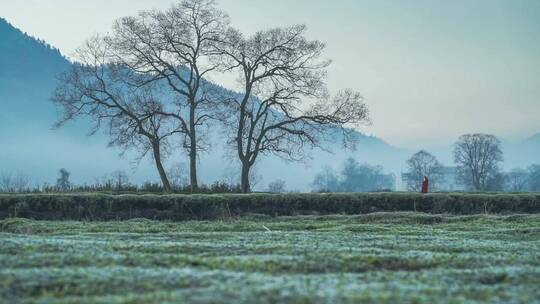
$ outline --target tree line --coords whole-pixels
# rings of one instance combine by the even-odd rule
[[[79,184],[72,181],[72,173],[64,168],[63,168],[58,171],[57,180],[53,183],[44,183],[40,185],[32,184],[28,176],[21,173],[15,174],[4,172],[0,172],[0,193],[92,193],[97,192],[117,194],[130,193],[160,193],[164,191],[162,184],[150,181],[139,183],[135,183],[131,182],[127,173],[122,170],[116,170],[111,173],[95,179],[94,182]],[[211,184],[203,184],[199,186],[198,193],[242,193],[240,185],[225,181],[216,181]],[[191,187],[185,180],[185,175],[183,171],[179,172],[172,171],[168,173],[171,178],[171,186],[174,193],[187,193],[191,192]],[[285,186],[283,183],[280,188],[270,187],[269,192],[285,192]]]
[[[185,153],[188,157],[190,188],[195,193],[199,187],[197,168],[200,153],[212,149],[209,140],[210,129],[220,130],[223,139],[240,165],[240,184],[242,192],[251,192],[250,178],[253,167],[262,155],[273,154],[292,161],[301,160],[310,148],[319,147],[337,131],[341,132],[344,146],[354,145],[353,127],[369,122],[368,109],[361,95],[349,88],[332,95],[327,88],[325,76],[330,61],[323,58],[324,43],[306,38],[306,27],[302,25],[269,29],[246,35],[232,26],[228,16],[211,0],[184,0],[163,11],[152,10],[116,20],[110,32],[90,38],[77,50],[71,70],[61,75],[52,100],[62,114],[55,126],[60,127],[69,121],[81,118],[89,118],[94,122],[92,133],[104,128],[109,134],[111,146],[138,151],[140,158],[151,155],[165,192],[173,189],[163,162],[172,155]],[[227,91],[206,79],[232,74],[237,76],[240,92]]]
[[[503,154],[500,140],[492,134],[463,134],[454,145],[454,159],[457,181],[467,191],[510,191],[514,192],[529,191],[535,192],[540,191],[540,164],[531,164],[528,169],[517,168],[507,172],[502,171]],[[421,150],[413,155],[407,162],[406,184],[408,190],[418,192],[423,176],[428,176],[433,189],[438,190],[444,178],[444,167],[435,156],[424,150]]]
[[[329,166],[324,167],[323,170],[316,175],[312,183],[312,189],[316,192],[361,192],[384,191],[393,191],[395,188],[395,176],[392,174],[383,174],[383,166],[374,166],[366,163],[362,164],[352,158],[347,158],[342,165],[342,169],[338,174]]]
[[[453,155],[455,167],[446,167],[432,154],[425,150],[421,150],[413,154],[406,162],[406,171],[403,175],[406,191],[419,192],[421,187],[424,176],[429,178],[431,191],[445,191],[452,190],[443,184],[450,182],[466,191],[484,192],[497,191],[520,192],[528,191],[533,192],[540,192],[540,164],[531,164],[527,169],[515,168],[508,172],[502,171],[503,154],[500,140],[494,135],[476,133],[463,135],[454,143]],[[384,174],[382,166],[374,166],[366,163],[360,164],[354,158],[349,158],[342,165],[342,170],[338,173],[332,168],[328,166],[323,168],[315,177],[312,183],[312,190],[318,192],[360,192],[387,191],[395,189],[395,176],[391,174]]]

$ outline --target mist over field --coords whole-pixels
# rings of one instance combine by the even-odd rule
[[[2,115],[0,139],[5,145],[0,154],[1,167],[4,171],[25,173],[31,176],[34,183],[53,182],[59,168],[68,168],[73,174],[73,180],[79,183],[91,183],[117,169],[122,169],[129,173],[137,183],[157,179],[150,161],[145,159],[137,164],[130,159],[130,153],[120,158],[121,149],[107,148],[108,139],[105,130],[100,130],[93,136],[87,136],[91,129],[91,124],[85,120],[67,124],[64,128],[52,128],[59,117],[50,99],[57,82],[57,76],[68,69],[71,63],[57,50],[43,41],[39,41],[26,35],[3,20],[0,24],[0,30],[4,38],[0,44],[0,51],[3,55],[1,65],[5,67],[1,75],[1,82],[0,98],[6,111]],[[360,134],[361,140],[356,152],[347,152],[329,147],[333,154],[321,151],[313,151],[311,159],[306,159],[306,164],[287,163],[275,157],[266,157],[257,167],[257,173],[265,175],[260,185],[262,190],[267,183],[280,178],[286,180],[290,189],[307,191],[315,173],[325,165],[339,165],[347,156],[354,156],[364,161],[385,166],[389,172],[397,171],[407,154],[404,150],[392,146],[378,138]],[[224,143],[218,139],[219,133],[214,130],[211,153],[202,153],[199,162],[201,166],[201,179],[208,184],[218,180],[229,180],[231,173],[238,169]],[[169,166],[186,161],[186,155],[179,149],[178,153],[170,158]],[[32,73],[23,72],[32,69]]]
[[[91,183],[118,169],[128,172],[132,180],[139,183],[158,179],[150,160],[144,159],[138,163],[134,162],[129,152],[121,158],[121,149],[107,147],[108,139],[105,130],[100,130],[93,136],[88,136],[92,125],[86,120],[68,123],[66,127],[56,129],[52,128],[59,116],[50,100],[59,74],[69,69],[71,64],[54,46],[23,33],[3,19],[0,23],[0,33],[3,38],[0,42],[0,64],[3,68],[0,75],[0,98],[3,110],[0,114],[0,139],[4,146],[0,151],[0,168],[4,171],[29,175],[33,184],[53,183],[59,168],[68,168],[73,174],[73,180],[77,183]],[[347,157],[353,157],[360,162],[383,166],[386,173],[394,173],[397,177],[405,168],[405,160],[416,150],[400,148],[377,137],[358,133],[361,138],[355,151],[347,151],[340,148],[330,148],[332,153],[314,149],[304,163],[298,164],[283,161],[276,157],[266,157],[256,166],[257,174],[263,175],[255,189],[264,190],[267,184],[277,179],[284,179],[290,190],[309,191],[314,175],[325,166],[331,166],[337,170],[341,170],[341,165]],[[211,153],[202,153],[199,160],[202,182],[209,183],[219,180],[230,180],[233,172],[238,169],[229,150],[216,132],[213,136]],[[504,140],[505,168],[523,167],[540,161],[540,134],[521,140]],[[452,138],[448,138],[446,146],[435,146],[431,150],[443,164],[451,165],[453,161],[452,150]],[[179,150],[168,162],[168,166],[186,162],[186,155]]]

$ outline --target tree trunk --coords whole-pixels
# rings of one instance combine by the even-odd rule
[[[153,154],[156,166],[165,192],[171,192],[172,189],[164,168],[161,161],[160,148],[160,147],[159,143],[154,143],[153,146]]]
[[[196,145],[191,144],[193,145],[192,146],[190,150],[190,179],[191,191],[195,193],[198,189],[197,172],[197,150]]]
[[[243,193],[247,193],[251,192],[250,185],[250,171],[251,167],[248,161],[242,161],[241,178],[241,189]]]
[[[198,190],[197,169],[197,142],[195,120],[196,119],[195,114],[195,110],[192,104],[190,111],[190,148],[189,152],[190,160],[190,182],[191,192],[195,192]]]

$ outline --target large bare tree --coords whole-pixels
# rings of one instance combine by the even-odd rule
[[[467,187],[473,190],[480,191],[488,190],[493,181],[499,177],[500,163],[503,159],[503,155],[500,142],[495,136],[486,134],[468,134],[460,137],[455,144],[454,151],[454,160],[458,168],[458,173],[462,183]]]
[[[229,115],[224,118],[229,141],[234,146],[241,165],[241,185],[244,192],[250,192],[250,170],[261,155],[271,153],[290,160],[302,160],[306,147],[319,147],[325,134],[334,136],[338,133],[345,135],[341,138],[350,139],[352,132],[344,126],[355,126],[366,122],[368,118],[368,111],[361,95],[350,90],[345,90],[333,97],[329,97],[325,85],[326,68],[330,62],[321,58],[325,45],[319,41],[311,41],[305,38],[306,27],[301,25],[258,32],[246,39],[240,32],[232,29],[228,31],[225,45],[221,44],[220,53],[224,54],[225,65],[228,70],[238,71],[242,94],[226,98],[226,111]]]
[[[412,155],[407,161],[407,168],[406,177],[407,189],[410,191],[420,192],[422,181],[424,176],[428,177],[432,186],[431,187],[436,190],[439,183],[442,177],[442,166],[435,156],[424,150],[422,150]]]
[[[214,0],[184,0],[165,11],[152,11],[142,12],[138,16],[119,19],[114,25],[112,33],[108,39],[114,47],[119,61],[141,74],[149,75],[150,79],[138,85],[144,85],[149,81],[164,82],[177,96],[174,108],[164,109],[161,114],[176,119],[183,136],[183,146],[186,150],[190,160],[190,181],[193,192],[198,188],[197,172],[198,150],[207,147],[203,132],[198,132],[206,126],[214,108],[212,94],[213,87],[202,78],[217,70],[219,61],[215,58],[220,56],[217,45],[222,42],[224,33],[228,26],[228,17],[217,8]]]
[[[161,93],[159,87],[148,84],[144,86],[136,86],[132,84],[140,82],[148,77],[136,73],[127,66],[118,61],[115,53],[108,39],[100,37],[94,37],[86,42],[84,46],[78,49],[76,56],[77,63],[70,70],[59,77],[59,82],[52,99],[63,114],[56,126],[61,126],[71,120],[81,117],[88,117],[94,122],[93,135],[103,124],[107,127],[110,137],[110,145],[122,147],[124,150],[136,148],[142,157],[151,151],[158,172],[165,190],[170,191],[171,187],[162,162],[171,136],[182,131],[179,127],[170,124],[167,116],[160,114],[163,110],[163,101],[159,98],[167,98],[166,94]]]

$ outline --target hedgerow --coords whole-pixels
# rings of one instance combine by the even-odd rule
[[[184,195],[119,195],[97,194],[14,194],[0,195],[0,218],[21,217],[33,219],[62,220],[122,220],[134,218],[142,218],[162,220],[196,220],[225,218],[258,214],[273,216],[282,216],[306,214],[362,214],[376,212],[402,212],[413,211],[436,214],[477,214],[540,213],[540,194],[481,194],[447,193],[425,195],[406,193],[353,193],[343,194],[333,193],[331,194],[212,194]]]

